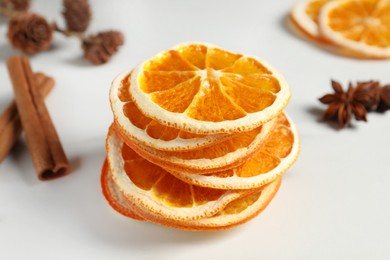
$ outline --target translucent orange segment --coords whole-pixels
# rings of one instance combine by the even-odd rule
[[[122,157],[124,161],[128,161],[135,160],[140,158],[138,154],[133,150],[131,148],[124,144],[122,148]]]
[[[210,201],[215,201],[219,199],[226,191],[217,189],[206,188],[193,185],[192,187],[193,191],[193,198],[196,205],[200,205],[206,203]]]
[[[140,86],[144,93],[152,93],[157,91],[161,91],[170,89],[185,81],[189,80],[195,76],[195,72],[173,72],[143,71],[139,78],[140,82]]]
[[[122,151],[122,157],[125,163],[124,168],[129,178],[140,188],[146,190],[150,190],[154,183],[163,176],[166,172],[161,169],[161,168],[150,163],[145,163],[145,160],[141,157],[129,147],[125,144],[123,144]],[[146,171],[149,174],[145,174]]]
[[[122,80],[120,86],[118,90],[118,98],[123,102],[131,101],[131,96],[129,91],[130,89],[130,81],[131,73],[128,75],[123,79]]]
[[[175,207],[189,207],[193,206],[193,201],[191,189],[190,185],[172,176],[171,174],[167,173],[154,185],[152,191],[154,196],[168,205]]]
[[[226,78],[221,78],[222,88],[223,92],[236,104],[249,113],[252,113],[264,110],[266,108],[272,105],[276,98],[276,96],[269,92],[256,88],[249,87],[241,83],[232,81]]]
[[[281,161],[277,158],[269,154],[260,151],[252,157],[236,171],[236,175],[239,177],[251,177],[266,173],[277,167],[277,166],[280,162]]]
[[[243,76],[247,76],[253,74],[261,74],[259,75],[266,74],[271,74],[271,72],[264,66],[253,58],[252,58],[245,57],[238,60],[230,67],[223,70],[221,71],[226,72],[235,73]]]
[[[134,184],[141,189],[146,190],[150,190],[158,180],[167,174],[166,172],[159,167],[150,163],[144,163],[144,159],[139,158],[135,160],[125,161],[124,168],[127,174],[127,175]]]
[[[208,78],[203,80],[201,84],[201,89],[195,97],[193,101],[190,105],[185,112],[186,115],[192,118],[204,121],[217,122],[228,120],[234,120],[245,116],[246,112],[241,108],[236,105],[227,97],[222,93],[219,83],[212,79]]]
[[[227,191],[208,188],[204,188],[191,185],[178,179],[160,167],[142,158],[129,147],[125,144],[123,144],[122,151],[122,156],[125,162],[124,168],[131,181],[139,188],[147,191],[151,191],[154,196],[163,203],[175,207],[190,207],[195,204],[197,205],[217,200]]]
[[[293,134],[290,130],[290,129],[285,126],[280,126],[275,129],[273,134],[267,141],[264,147],[264,151],[269,153],[270,154],[279,158],[283,158],[287,156],[291,151],[294,142],[294,138]]]
[[[371,28],[366,30],[363,34],[361,38],[361,40],[369,45],[381,47],[385,48],[390,46],[390,30],[382,29],[380,27],[376,28]]]
[[[146,129],[147,125],[153,120],[143,115],[136,105],[132,101],[128,101],[123,107],[123,112],[126,117],[130,120],[132,124],[141,129]]]
[[[147,127],[146,132],[147,130],[148,135],[156,139],[160,139],[162,140],[169,141],[174,139],[178,137],[179,133],[179,130],[169,127],[162,125],[157,122],[153,120]]]
[[[130,92],[130,83],[129,79],[131,75],[127,75],[122,81],[119,91],[118,95],[119,99],[123,102],[127,102],[123,107],[123,112],[126,117],[130,120],[132,124],[141,129],[146,130],[148,135],[154,138],[163,140],[168,141],[178,138],[178,137],[186,139],[194,138],[198,137],[202,137],[205,135],[200,135],[189,133],[165,126],[150,118],[145,116],[139,109],[132,100]],[[169,76],[181,74],[181,73],[174,73],[146,72],[149,76],[158,78],[155,75],[169,74]],[[194,73],[182,73],[186,75],[182,77],[184,78],[188,77],[190,83]],[[186,94],[185,97],[180,100],[181,102],[189,97]],[[193,78],[196,80],[200,83],[199,78]],[[193,90],[191,86],[189,86],[189,89]],[[170,94],[175,95],[174,92]],[[166,93],[162,91],[161,93]],[[188,100],[188,105],[190,102]]]
[[[197,70],[197,68],[182,58],[178,52],[174,50],[170,50],[160,54],[147,62],[143,65],[144,70],[153,71],[188,71]]]
[[[159,124],[158,122],[153,120],[153,121],[149,123],[146,129],[148,135],[156,139],[160,139],[162,140],[169,141],[178,138],[188,139],[202,137],[205,135],[200,135],[189,133],[170,127]]]
[[[271,92],[275,94],[279,92],[281,89],[279,82],[276,78],[270,75],[266,75],[254,74],[244,77],[236,76],[238,75],[228,74],[224,74],[221,78],[221,80],[225,80],[228,79],[234,82],[237,82],[245,85],[249,87],[255,88],[257,89]]]
[[[321,9],[325,4],[329,2],[329,0],[317,0],[313,1],[310,1],[312,2],[308,3],[305,12],[306,10],[306,13],[310,18],[312,20],[316,23],[318,23],[318,17]]]
[[[173,156],[179,158],[188,160],[189,159],[212,159],[224,156],[225,155],[238,149],[247,147],[252,143],[255,138],[261,131],[261,126],[251,131],[233,135],[230,139],[224,141],[212,146],[194,150],[190,151],[182,151],[180,152],[172,151],[160,152],[165,156]]]
[[[375,12],[375,17],[381,20],[382,24],[388,29],[390,29],[390,3],[385,1],[382,1],[380,5],[380,8],[377,9],[379,10]]]
[[[191,103],[194,97],[199,91],[201,82],[199,76],[183,82],[172,88],[162,91],[155,92],[151,94],[151,100],[158,105],[163,108],[171,112],[181,113],[185,111]]]
[[[206,59],[207,47],[203,45],[195,44],[191,45],[186,45],[177,49],[178,53],[186,60],[193,65],[200,69],[205,69],[206,65]]]
[[[258,190],[258,192],[249,195],[242,198],[239,198],[229,203],[223,210],[219,212],[216,216],[223,215],[238,214],[246,209],[250,206],[254,204],[259,198],[262,192]]]
[[[219,70],[232,66],[236,60],[243,56],[242,55],[229,52],[222,50],[217,48],[209,47],[207,52],[206,61],[206,67],[212,69]]]

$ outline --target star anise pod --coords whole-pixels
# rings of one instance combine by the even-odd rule
[[[377,110],[381,112],[383,112],[390,109],[390,84],[389,84],[380,88],[378,96],[379,96],[379,104]]]
[[[327,94],[319,99],[321,103],[328,105],[327,109],[323,115],[322,119],[325,120],[333,119],[337,119],[339,126],[343,128],[350,125],[350,121],[353,115],[355,116],[356,120],[361,121],[359,120],[367,121],[366,114],[367,116],[367,111],[365,107],[362,102],[370,99],[370,95],[366,93],[362,92],[356,93],[356,88],[354,88],[350,82],[349,86],[347,91],[345,91],[340,83],[336,81],[332,80],[332,87],[335,92],[334,94]]]
[[[380,95],[381,89],[379,81],[374,81],[370,80],[372,81],[359,82],[357,83],[355,93],[355,97],[363,104],[367,111],[375,111],[377,110],[380,103]]]

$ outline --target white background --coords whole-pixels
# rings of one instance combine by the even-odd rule
[[[318,122],[318,118],[325,107],[316,100],[330,90],[330,78],[340,80],[344,85],[349,81],[376,79],[390,84],[390,61],[365,61],[337,56],[297,37],[285,27],[286,15],[295,1],[283,1],[179,0],[99,1],[91,1],[94,15],[89,31],[115,28],[124,31],[126,43],[112,61],[102,66],[93,66],[84,61],[77,41],[56,35],[53,48],[46,52],[30,57],[34,70],[42,70],[56,79],[57,85],[47,100],[47,104],[68,156],[74,167],[72,174],[60,179],[48,182],[38,181],[24,142],[20,141],[12,152],[0,166],[0,259],[390,259],[389,153],[390,137],[390,112],[384,114],[370,113],[368,123],[353,122],[354,127],[340,131],[328,124]],[[234,51],[258,56],[267,60],[285,76],[292,90],[292,99],[286,110],[300,131],[302,149],[298,162],[286,173],[281,189],[269,207],[258,217],[247,224],[229,231],[213,233],[195,233],[176,230],[126,219],[112,210],[101,195],[99,179],[101,165],[105,156],[104,143],[106,133],[112,119],[108,98],[110,83],[115,76],[164,49],[189,41],[209,42]],[[12,88],[6,70],[5,61],[10,55],[18,53],[10,48],[6,39],[6,20],[0,19],[0,107],[2,111],[12,98]],[[61,1],[33,0],[33,10],[61,23]]]

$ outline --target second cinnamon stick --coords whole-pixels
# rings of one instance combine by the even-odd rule
[[[16,103],[13,101],[0,116],[0,162],[4,159],[11,149],[22,132],[22,128],[19,116],[17,110]],[[38,88],[44,97],[46,97],[54,86],[54,80],[50,77],[47,76],[42,73],[35,73],[34,77],[37,83]]]
[[[28,58],[24,56],[14,56],[8,59],[7,64],[15,95],[15,100],[20,118],[26,137],[27,145],[31,154],[34,166],[38,175],[39,179],[44,180],[52,179],[68,173],[70,169],[70,165],[67,159],[56,131],[44,102],[43,97],[36,87],[36,82],[34,79],[32,70]]]

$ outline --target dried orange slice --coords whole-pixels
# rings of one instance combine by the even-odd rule
[[[140,156],[124,143],[115,132],[113,127],[111,127],[107,139],[107,158],[113,181],[118,189],[125,199],[136,202],[142,206],[155,213],[171,219],[183,221],[208,217],[214,215],[225,207],[227,204],[245,194],[245,191],[231,191],[221,190],[199,187],[186,183],[178,179],[160,167],[151,163]]]
[[[137,208],[137,212],[146,219],[157,224],[174,228],[195,231],[214,231],[230,229],[238,225],[243,224],[255,217],[265,209],[274,197],[280,186],[281,178],[278,179],[256,191],[235,200],[226,205],[226,207],[211,217],[194,220],[182,221],[173,220],[154,213],[143,207],[135,202],[132,203],[133,207]]]
[[[221,189],[251,189],[260,187],[274,180],[283,174],[294,163],[298,156],[299,152],[299,139],[297,131],[292,121],[287,116],[282,114],[277,118],[276,126],[269,137],[259,150],[242,165],[232,169],[205,175],[180,173],[176,171],[169,171],[178,178],[184,181],[195,185],[212,188]]]
[[[183,131],[167,126],[163,125],[152,119],[144,115],[133,102],[130,91],[131,85],[129,80],[131,73],[123,73],[116,77],[113,82],[110,92],[110,101],[112,110],[114,114],[114,119],[116,127],[118,131],[126,142],[130,142],[134,140],[142,144],[161,150],[174,150],[178,151],[195,149],[216,143],[228,137],[226,134],[212,135],[207,136],[194,134]]]
[[[102,168],[101,177],[101,182],[102,192],[107,201],[111,207],[119,213],[125,216],[133,219],[142,221],[144,218],[137,214],[135,210],[126,202],[121,193],[117,190],[115,185],[111,178],[109,169],[108,168],[107,160],[105,160]]]
[[[135,68],[132,74],[130,92],[137,107],[147,116],[163,124],[189,132],[200,134],[230,133],[240,131],[249,131],[263,124],[279,114],[286,105],[290,96],[288,85],[282,76],[266,62],[257,58],[234,53],[212,46],[204,44],[190,44],[181,45],[171,50],[165,51],[148,60]]]
[[[342,0],[338,1],[332,1],[322,7],[319,17],[319,27],[323,35],[335,44],[362,56],[370,58],[390,58],[390,1],[386,0]]]
[[[203,174],[230,169],[242,164],[248,158],[255,153],[271,133],[276,123],[277,119],[272,119],[272,120],[248,132],[238,133],[233,134],[231,138],[218,143],[212,146],[188,151],[163,151],[151,148],[136,142],[126,142],[130,147],[143,157],[152,162],[166,169],[174,171],[178,171],[191,174]]]
[[[292,9],[290,14],[290,18],[292,22],[296,27],[298,29],[304,34],[308,37],[313,40],[319,41],[326,44],[329,40],[324,39],[320,33],[318,27],[318,18],[321,8],[327,3],[332,0],[305,0],[297,3]]]

